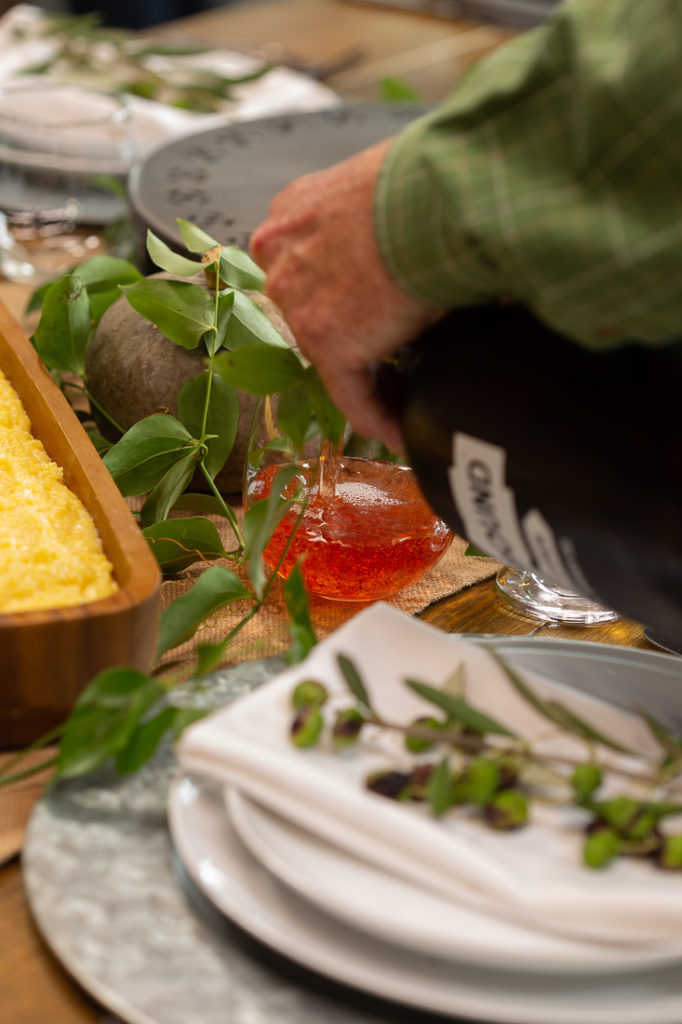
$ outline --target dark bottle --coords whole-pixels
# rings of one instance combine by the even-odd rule
[[[532,569],[547,581],[573,589],[671,637],[682,637],[682,340],[659,346],[630,343],[596,353],[555,333],[521,306],[499,305],[453,311],[401,353],[395,365],[381,368],[378,389],[400,417],[407,454],[428,503],[454,530],[479,549],[518,569]]]

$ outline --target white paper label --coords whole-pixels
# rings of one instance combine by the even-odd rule
[[[501,447],[457,431],[453,436],[453,463],[448,472],[453,499],[464,525],[465,534],[470,543],[504,563],[522,567],[531,565],[531,557],[520,530],[513,491],[506,484],[506,451]]]
[[[471,544],[505,564],[524,569],[532,569],[549,582],[571,589],[579,582],[584,591],[586,585],[581,574],[576,573],[577,566],[566,562],[562,542],[558,543],[550,525],[538,509],[530,509],[519,523],[514,491],[506,482],[506,451],[502,447],[461,432],[453,434],[452,461],[448,474],[453,499],[463,523],[465,535]]]
[[[572,589],[574,584],[567,571],[558,548],[555,537],[550,525],[538,509],[532,509],[522,518],[522,529],[533,555],[534,566],[538,573],[543,578],[567,589]]]

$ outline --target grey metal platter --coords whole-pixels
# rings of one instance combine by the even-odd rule
[[[134,218],[140,228],[150,228],[170,245],[183,247],[176,218],[188,220],[214,236],[221,244],[247,247],[251,232],[265,218],[272,197],[294,178],[329,166],[396,133],[426,109],[415,105],[393,104],[365,105],[355,104],[319,111],[281,115],[227,126],[187,136],[158,148],[131,173],[129,191]]]
[[[177,768],[167,747],[136,776],[115,778],[109,770],[53,787],[39,803],[32,818],[22,861],[28,899],[37,924],[54,954],[90,995],[129,1024],[273,1024],[411,1024],[439,1019],[420,1008],[400,1006],[308,973],[236,930],[192,885],[170,844],[166,820],[168,789]],[[459,635],[463,638],[491,647],[521,670],[548,673],[553,679],[626,707],[644,707],[673,728],[682,728],[679,694],[682,681],[682,661],[672,655],[579,641],[519,637]],[[626,1021],[630,1024],[678,1024],[682,1016],[682,984],[678,964],[624,976],[562,981],[566,1000],[592,984],[595,1007],[604,1004],[600,1022]],[[268,680],[284,668],[282,657],[235,665],[172,691],[173,703],[211,708],[221,706]],[[477,1019],[520,1022],[497,1003],[497,1011],[472,1014]],[[543,1021],[568,1019],[553,989],[553,1016],[545,1013]],[[490,988],[492,975],[485,971],[478,998]],[[504,978],[504,990],[529,982]],[[456,1000],[451,1015],[461,1020],[470,1014],[459,1012]],[[590,1014],[576,1013],[573,1018],[591,1024]],[[348,932],[348,942],[360,942],[357,932]],[[541,978],[533,976],[532,990],[540,990]],[[622,1012],[631,992],[632,1011]],[[467,966],[462,984],[474,977]],[[433,969],[433,960],[423,959],[424,969]],[[455,964],[444,963],[450,978]]]

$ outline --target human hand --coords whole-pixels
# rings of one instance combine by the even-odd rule
[[[267,219],[252,233],[251,255],[267,274],[266,291],[281,310],[291,328],[301,351],[315,366],[331,396],[356,431],[366,437],[382,440],[395,452],[403,449],[398,424],[390,417],[373,391],[374,369],[378,361],[397,350],[441,314],[404,293],[385,269],[375,238],[372,212],[375,181],[391,140],[386,140],[328,169],[303,176],[286,187],[272,202]]]

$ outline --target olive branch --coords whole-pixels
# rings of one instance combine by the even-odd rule
[[[401,734],[406,752],[416,755],[408,768],[390,765],[365,778],[368,791],[401,802],[423,801],[437,819],[457,809],[501,832],[522,828],[529,822],[532,800],[580,808],[584,813],[583,863],[592,869],[604,868],[618,856],[646,857],[662,869],[682,870],[682,833],[664,832],[660,827],[664,818],[682,813],[680,794],[682,766],[682,740],[644,710],[638,712],[658,746],[659,753],[645,757],[593,725],[561,701],[540,696],[516,670],[493,650],[492,655],[512,689],[553,727],[582,741],[587,749],[586,758],[538,751],[527,738],[465,700],[463,666],[459,667],[440,688],[409,677],[402,682],[434,708],[435,714],[421,716],[407,724],[392,721],[377,712],[367,687],[352,659],[344,654],[337,655],[337,668],[353,702],[326,715],[323,710],[330,693],[320,681],[310,677],[297,684],[290,695],[294,713],[290,726],[291,741],[299,748],[315,747],[324,737],[336,751],[354,746],[368,726]],[[627,792],[605,797],[603,787],[617,777],[648,791],[645,798]],[[599,747],[637,759],[637,765],[600,760]]]

